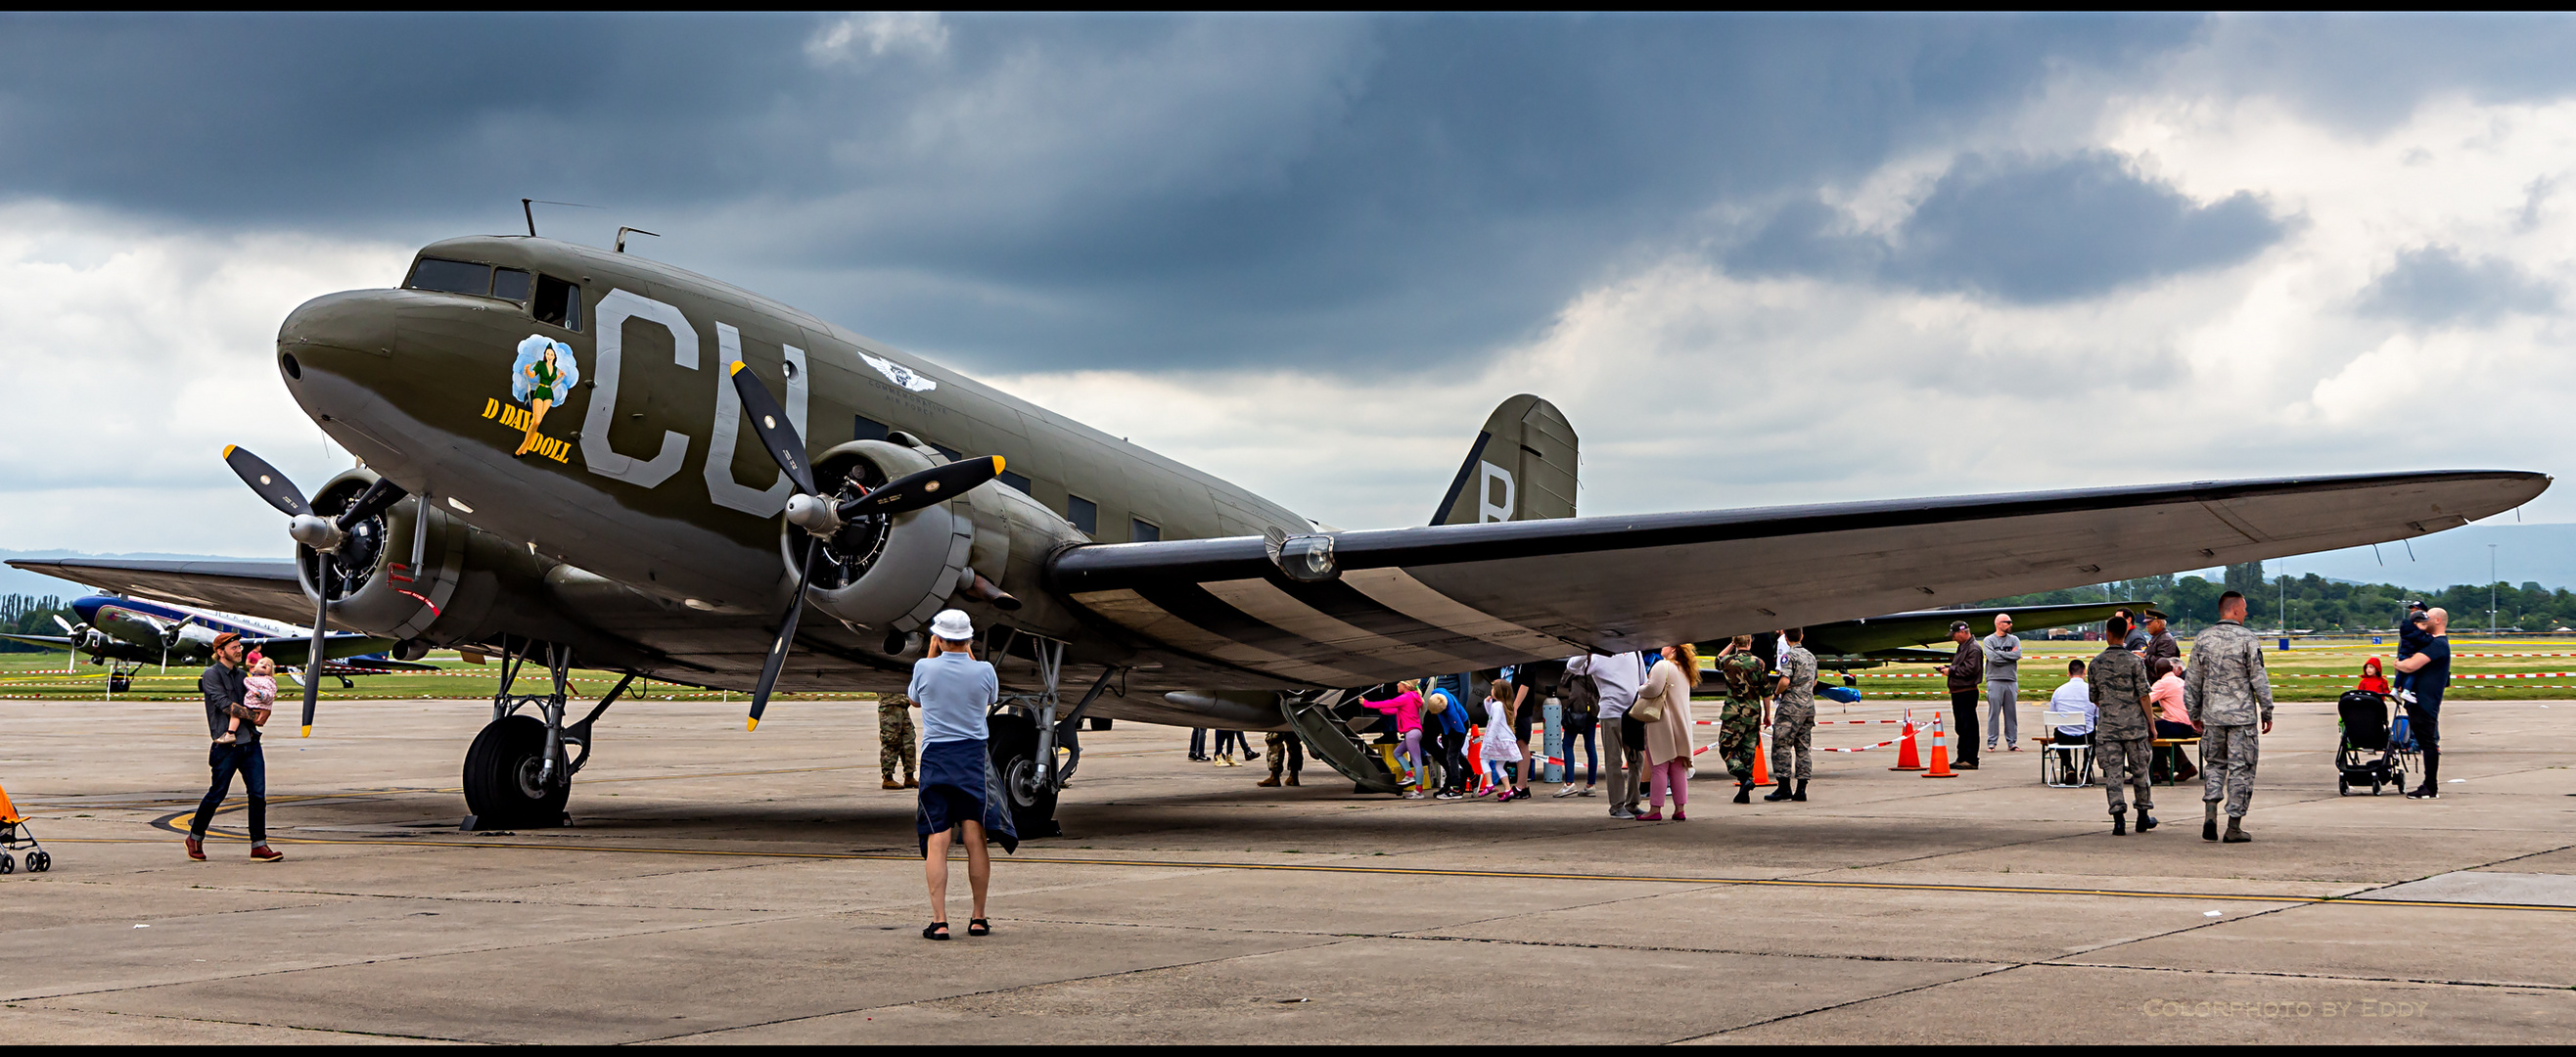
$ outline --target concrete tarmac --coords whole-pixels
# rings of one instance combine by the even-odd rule
[[[1068,833],[996,858],[992,938],[967,939],[964,869],[953,871],[952,942],[931,943],[908,792],[880,790],[872,704],[784,702],[746,734],[739,702],[629,701],[601,720],[597,758],[575,787],[571,829],[460,834],[459,761],[489,708],[471,701],[326,703],[309,741],[281,716],[268,741],[272,839],[288,861],[254,865],[239,838],[210,841],[210,863],[187,862],[178,835],[204,784],[204,725],[194,705],[0,702],[0,777],[56,858],[51,873],[0,876],[0,1037],[15,1042],[1485,1042],[2550,1042],[2576,1029],[2575,703],[2452,702],[2440,800],[2335,795],[2332,705],[2286,705],[2266,740],[2249,845],[2203,843],[2197,786],[2157,789],[2161,830],[2110,837],[2101,789],[2042,788],[2036,751],[1987,754],[1984,769],[1944,781],[1891,771],[1892,751],[1822,755],[1810,803],[1736,805],[1709,755],[1686,823],[1616,823],[1599,797],[1446,803],[1363,796],[1318,764],[1298,789],[1255,789],[1265,769],[1185,763],[1186,731],[1129,725],[1093,734],[1060,816]],[[1824,727],[1819,743],[1854,746],[1890,737],[1887,726]],[[1829,719],[1893,716],[1892,705],[1860,705]],[[216,829],[241,832],[238,792]]]

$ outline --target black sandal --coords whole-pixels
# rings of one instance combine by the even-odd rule
[[[988,919],[982,918],[970,919],[966,934],[973,937],[989,936],[992,930]]]
[[[938,921],[930,924],[922,930],[922,934],[925,939],[940,941],[947,941],[953,938],[947,933],[948,923],[944,921]]]

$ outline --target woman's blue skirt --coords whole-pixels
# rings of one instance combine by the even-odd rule
[[[1000,778],[991,762],[986,739],[933,741],[922,746],[919,767],[920,785],[916,824],[921,851],[926,856],[929,835],[950,830],[958,821],[980,821],[989,840],[1000,844],[1006,853],[1014,853],[1018,840]]]

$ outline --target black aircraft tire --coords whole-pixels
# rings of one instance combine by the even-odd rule
[[[541,789],[535,783],[543,763],[546,727],[541,721],[526,715],[512,715],[487,725],[472,743],[464,763],[462,779],[468,807],[481,827],[553,824],[561,820],[569,794],[569,781],[559,780]]]
[[[1059,794],[1052,787],[1033,789],[1038,748],[1036,724],[1030,717],[1013,714],[994,715],[989,722],[990,754],[1011,810],[1014,829],[1022,840],[1060,836],[1061,828],[1054,819]]]

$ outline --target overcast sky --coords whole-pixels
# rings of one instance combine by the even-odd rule
[[[1607,513],[2237,477],[2455,467],[2557,470],[2576,368],[2568,354],[2576,208],[2576,20],[2516,18],[2046,17],[850,17],[5,17],[0,24],[0,354],[12,368],[0,448],[0,548],[283,554],[282,525],[217,462],[222,443],[248,443],[310,483],[346,464],[285,396],[271,362],[276,324],[309,296],[395,282],[414,247],[441,236],[517,230],[521,196],[601,206],[537,208],[542,233],[604,245],[621,223],[664,233],[637,250],[774,296],[1230,478],[1343,528],[1419,523],[1493,403],[1527,390],[1559,403],[1584,437],[1583,511]],[[2565,488],[2521,512],[2526,521],[2576,521]]]

